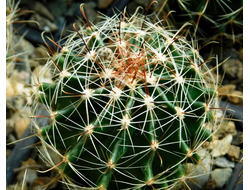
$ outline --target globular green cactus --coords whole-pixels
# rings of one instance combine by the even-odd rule
[[[46,126],[39,126],[38,135],[42,143],[41,156],[50,167],[58,171],[57,179],[61,179],[70,189],[139,189],[169,189],[176,188],[189,177],[183,164],[190,162],[196,164],[202,164],[197,152],[204,142],[212,139],[212,132],[203,127],[206,122],[212,122],[217,119],[214,113],[217,93],[215,89],[209,87],[214,81],[213,76],[200,55],[194,41],[189,43],[179,34],[183,28],[177,31],[168,30],[163,26],[161,21],[153,22],[148,17],[136,13],[129,17],[125,16],[125,12],[115,15],[111,18],[104,16],[102,21],[94,25],[88,22],[83,12],[87,25],[79,28],[74,25],[76,31],[67,37],[67,41],[63,46],[58,45],[60,52],[54,52],[50,49],[53,56],[48,60],[45,70],[51,69],[54,77],[52,83],[41,82],[35,94],[38,102],[43,103],[50,114],[51,122]]]
[[[175,12],[174,14],[175,25],[179,26],[186,22],[191,22],[194,26],[194,34],[198,36],[202,42],[207,42],[213,40],[217,40],[224,43],[222,44],[227,46],[230,41],[230,45],[231,44],[236,42],[242,44],[243,36],[243,0],[187,0],[165,0],[165,6],[164,8],[167,12],[171,10]]]

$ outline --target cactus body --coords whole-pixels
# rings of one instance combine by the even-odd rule
[[[57,155],[58,161],[46,154],[42,155],[52,168],[58,170],[59,175],[70,188],[97,189],[165,189],[176,187],[186,174],[182,164],[189,162],[200,164],[200,159],[196,152],[202,143],[212,138],[212,133],[204,128],[204,123],[214,119],[210,108],[214,106],[215,89],[210,89],[205,78],[212,77],[198,51],[182,37],[178,36],[178,32],[169,31],[160,26],[162,22],[152,23],[149,18],[136,14],[130,17],[119,14],[111,18],[104,17],[104,21],[97,24],[81,28],[71,35],[60,52],[53,55],[47,63],[47,69],[51,67],[54,77],[54,83],[40,83],[38,101],[44,104],[50,113],[51,123],[39,129],[39,136],[45,150],[50,149]]]

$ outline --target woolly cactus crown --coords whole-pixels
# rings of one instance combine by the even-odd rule
[[[36,94],[38,101],[44,104],[50,115],[51,121],[49,125],[39,128],[38,135],[42,143],[41,155],[50,167],[58,171],[58,178],[62,179],[69,189],[168,189],[175,188],[188,178],[183,164],[189,162],[200,165],[200,159],[196,152],[203,142],[212,139],[212,133],[204,127],[205,122],[216,120],[212,111],[215,105],[216,89],[210,89],[206,77],[214,82],[212,75],[198,51],[194,41],[190,43],[184,38],[178,35],[182,29],[175,31],[167,30],[167,27],[163,27],[161,21],[153,22],[150,18],[136,13],[130,17],[126,17],[125,12],[115,15],[111,18],[103,16],[103,20],[95,25],[88,23],[79,29],[74,25],[76,31],[69,36],[63,47],[57,45],[61,51],[55,54],[47,61],[45,71],[51,70],[53,74],[53,83],[42,82],[39,86],[39,90]],[[52,149],[53,155],[49,154]]]

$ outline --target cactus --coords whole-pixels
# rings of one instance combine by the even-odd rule
[[[54,51],[49,47],[50,58],[47,62],[44,72],[51,71],[54,77],[52,83],[40,82],[34,94],[38,103],[42,103],[48,111],[49,115],[35,117],[50,117],[50,124],[46,126],[37,126],[37,134],[41,141],[42,146],[39,150],[42,159],[47,163],[51,170],[55,170],[59,173],[55,179],[61,179],[68,189],[169,189],[176,188],[190,178],[185,168],[185,163],[201,164],[201,160],[197,152],[203,143],[212,139],[213,132],[204,127],[205,122],[214,122],[217,118],[214,113],[216,106],[216,88],[210,88],[211,84],[215,84],[212,74],[206,65],[209,60],[203,60],[198,51],[194,41],[189,42],[180,35],[185,25],[177,31],[167,30],[168,26],[162,26],[162,21],[154,22],[148,17],[135,13],[129,17],[125,16],[125,11],[110,18],[102,15],[102,21],[96,24],[89,23],[81,6],[81,10],[86,22],[86,26],[80,27],[74,25],[75,31],[70,35],[63,46],[54,42],[59,51]]]
[[[225,0],[202,0],[198,1],[186,0],[166,0],[164,8],[167,12],[171,10],[175,11],[174,15],[175,25],[179,26],[186,22],[191,22],[194,26],[194,35],[198,35],[201,41],[207,42],[211,40],[217,40],[224,43],[222,45],[228,45],[228,42],[235,44],[236,42],[242,44],[243,36],[243,0],[231,0],[233,1]]]

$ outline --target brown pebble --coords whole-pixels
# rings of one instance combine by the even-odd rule
[[[30,119],[28,118],[21,118],[17,120],[15,126],[15,131],[17,135],[18,139],[20,139],[24,133],[28,126],[30,122]]]
[[[229,84],[225,85],[219,88],[218,90],[219,94],[224,95],[225,95],[236,89],[236,85],[234,84]]]
[[[240,147],[234,145],[230,145],[229,149],[227,154],[232,161],[235,161],[239,159],[240,153]]]
[[[42,189],[46,186],[48,185],[47,189],[51,189],[56,187],[57,183],[57,180],[49,177],[37,177],[33,182],[30,188],[32,190],[38,190]]]
[[[9,78],[6,78],[6,97],[13,97],[15,94],[15,92],[11,82]]]
[[[46,51],[43,47],[37,47],[35,50],[34,54],[36,59],[39,63],[39,64],[44,65],[46,62],[48,58],[48,55]]]
[[[243,103],[243,93],[240,91],[235,90],[233,91],[229,94],[227,96],[228,100],[232,103],[240,105],[244,104]]]
[[[206,190],[212,190],[216,188],[216,181],[213,179],[209,180],[208,180],[204,186],[203,189]]]
[[[243,67],[242,63],[237,59],[233,58],[228,60],[222,65],[222,68],[224,71],[227,77],[231,79],[239,79],[243,77],[242,72],[243,74]]]

